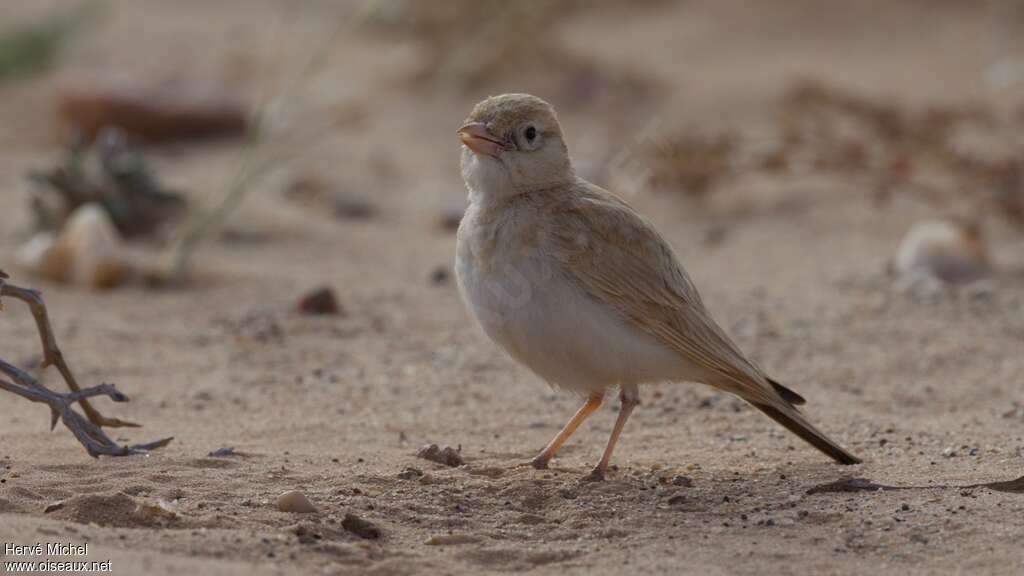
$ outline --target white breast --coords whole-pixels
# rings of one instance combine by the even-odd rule
[[[628,324],[578,289],[560,268],[529,240],[535,232],[517,227],[515,214],[508,214],[486,223],[472,205],[460,228],[456,262],[456,274],[463,297],[487,334],[512,356],[551,384],[584,394],[599,393],[618,385],[687,378],[693,371],[679,355]]]

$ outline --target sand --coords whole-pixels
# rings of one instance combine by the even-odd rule
[[[858,467],[838,467],[756,412],[701,385],[669,384],[645,387],[605,483],[580,482],[602,451],[618,404],[614,399],[581,428],[546,472],[522,467],[577,408],[577,398],[549,388],[487,341],[462,306],[450,275],[455,235],[437,223],[441,213],[464,200],[454,131],[475,100],[507,90],[536,92],[556,103],[580,170],[591,170],[631,144],[642,127],[746,130],[771,125],[781,94],[799,77],[809,76],[910,106],[979,101],[995,107],[1019,107],[1021,92],[987,85],[984,72],[999,54],[1013,54],[1024,23],[995,9],[926,2],[759,6],[738,2],[645,3],[637,8],[605,6],[542,30],[570,51],[648,82],[583,104],[558,91],[559,73],[512,70],[472,88],[412,80],[425,58],[415,38],[373,28],[343,33],[325,53],[326,71],[299,84],[279,133],[312,139],[330,118],[353,118],[255,185],[223,237],[212,238],[196,257],[193,280],[185,289],[126,288],[98,293],[29,280],[9,263],[29,224],[24,173],[57,157],[49,105],[56,87],[71,78],[114,69],[146,79],[192,76],[221,82],[254,101],[263,89],[279,94],[352,3],[112,0],[102,23],[76,37],[57,70],[1,87],[0,129],[0,263],[20,281],[43,289],[62,347],[82,382],[114,382],[133,399],[127,405],[97,404],[110,415],[143,423],[144,428],[112,431],[119,440],[137,442],[173,435],[172,445],[146,456],[90,459],[64,428],[49,432],[46,408],[6,395],[0,412],[0,543],[88,542],[88,560],[111,561],[114,574],[623,574],[1017,574],[1024,570],[1024,495],[966,486],[1024,475],[1024,295],[1024,236],[997,218],[986,231],[999,273],[978,284],[926,294],[905,290],[885,271],[901,236],[914,221],[939,216],[942,208],[906,193],[879,208],[861,179],[840,175],[772,179],[756,174],[727,180],[703,203],[678,194],[637,191],[628,198],[666,234],[722,325],[760,365],[808,399],[805,411],[821,428],[866,460]],[[238,141],[154,148],[150,152],[162,176],[204,207],[218,199],[246,152]],[[377,208],[371,218],[341,219],[283,196],[289,180],[311,173]],[[40,360],[31,317],[10,301],[0,318],[1,356],[26,367]],[[341,317],[299,315],[294,302],[321,284],[333,287],[345,312]],[[812,493],[812,488],[851,476],[915,489]],[[460,448],[464,466],[450,467],[415,457],[421,446],[433,443]],[[0,11],[4,23],[63,4],[55,1],[6,0]],[[309,514],[280,512],[277,495],[300,489],[319,510]],[[227,446],[234,455],[207,456]]]

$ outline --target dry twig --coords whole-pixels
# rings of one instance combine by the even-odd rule
[[[103,416],[89,403],[88,398],[106,396],[116,402],[125,402],[129,399],[111,384],[103,384],[82,389],[78,384],[56,342],[42,298],[38,291],[12,285],[5,282],[9,277],[0,269],[0,298],[9,297],[25,302],[31,310],[40,336],[43,353],[43,368],[53,365],[58,369],[71,391],[63,394],[51,391],[26,372],[0,359],[0,372],[14,381],[0,380],[0,388],[21,396],[31,401],[45,403],[51,408],[51,430],[59,420],[71,431],[92,457],[101,455],[122,456],[148,451],[167,445],[173,438],[166,438],[152,443],[127,446],[120,446],[103,432],[102,427],[139,427],[137,424]],[[72,408],[75,403],[81,404],[86,416],[82,416]]]

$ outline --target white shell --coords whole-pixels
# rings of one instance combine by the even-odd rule
[[[279,510],[283,512],[300,513],[312,513],[317,512],[317,509],[301,491],[293,490],[280,494],[277,499],[277,506]]]
[[[37,234],[19,250],[17,257],[19,264],[39,276],[60,282],[65,282],[88,288],[104,288],[118,285],[126,279],[129,268],[122,239],[106,211],[94,202],[79,207],[71,214],[59,236],[48,233]]]
[[[912,226],[900,243],[895,262],[896,270],[903,275],[914,277],[925,277],[948,282],[964,282],[976,279],[986,274],[989,269],[987,251],[978,231],[970,226],[952,221],[939,220],[922,222]]]

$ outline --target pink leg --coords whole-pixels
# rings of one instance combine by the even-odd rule
[[[598,396],[592,396],[586,402],[541,453],[532,460],[531,464],[534,468],[541,469],[546,469],[550,460],[562,445],[575,431],[582,422],[593,412],[600,407],[603,401],[602,397]]]
[[[605,450],[601,459],[590,474],[585,479],[595,481],[603,481],[612,455],[616,444],[623,430],[625,424],[634,408],[639,404],[638,389],[634,384],[633,386],[623,386],[622,391],[620,394],[621,404],[620,410],[612,432]]]

